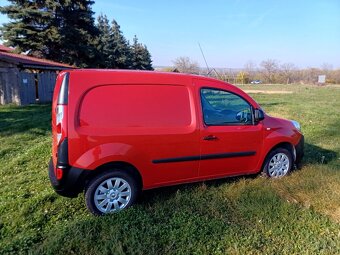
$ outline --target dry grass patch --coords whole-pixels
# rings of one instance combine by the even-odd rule
[[[330,168],[325,165],[307,165],[300,171],[296,171],[289,177],[278,180],[271,180],[271,185],[283,199],[290,203],[297,204],[306,209],[311,209],[323,214],[327,215],[340,224],[340,176],[337,172],[337,168]]]
[[[243,90],[247,93],[252,94],[291,94],[294,92],[292,91],[283,91],[285,90],[280,91],[264,90]]]

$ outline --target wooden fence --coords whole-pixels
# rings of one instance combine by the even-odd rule
[[[17,80],[18,80],[17,76],[18,72],[19,72],[17,68],[11,66],[7,67],[8,66],[2,66],[0,61],[0,104],[5,104],[19,101],[19,89]]]
[[[44,103],[47,102],[51,102],[52,100],[56,77],[57,76],[55,72],[46,72],[44,73],[39,73],[37,77],[38,83],[38,95],[39,101]]]
[[[36,94],[35,75],[34,73],[20,72],[19,71],[18,78],[19,87],[20,95],[20,100],[19,104],[22,105],[32,104],[36,102]]]
[[[20,105],[24,105],[38,103],[38,102],[45,103],[51,102],[57,74],[53,72],[33,73],[20,71],[17,69],[12,68],[8,68],[7,72],[0,72],[0,104],[4,104],[13,103]]]

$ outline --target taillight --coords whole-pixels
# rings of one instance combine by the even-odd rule
[[[55,121],[56,125],[56,131],[57,145],[61,145],[60,144],[67,136],[67,113],[69,82],[69,73],[66,73],[62,82],[59,93],[57,105],[55,110],[56,112],[56,119]]]
[[[69,82],[69,73],[66,73],[63,79],[59,92],[57,104],[55,110],[55,127],[54,127],[56,139],[56,152],[57,162],[55,170],[55,173],[57,180],[61,180],[63,178],[64,170],[68,168],[68,144],[67,139],[68,133],[68,129],[67,125],[68,121],[68,104]]]
[[[65,130],[64,133],[64,137],[63,134],[63,128],[65,125],[65,121],[67,120],[64,120],[65,114],[65,106],[63,105],[57,105],[56,110],[56,131],[57,141],[57,145],[59,145],[61,141],[65,138]]]
[[[58,167],[56,169],[56,176],[57,180],[61,180],[63,175],[63,169]]]

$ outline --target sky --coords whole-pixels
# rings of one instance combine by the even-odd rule
[[[148,0],[97,0],[93,6],[95,17],[102,13],[107,15],[110,20],[115,19],[119,24],[126,38],[132,41],[133,36],[137,34],[138,40],[147,46],[152,56],[154,66],[171,66],[176,58],[182,56],[187,56],[196,61],[203,67],[205,64],[198,44],[200,44],[210,67],[242,68],[249,60],[258,65],[265,59],[275,59],[283,63],[293,63],[300,68],[311,67],[319,67],[326,63],[336,68],[340,68],[340,0],[287,0],[283,1],[269,0],[213,0],[209,1],[193,0],[152,1]],[[0,14],[0,25],[8,21],[7,16]],[[4,0],[0,0],[0,7],[9,3]]]

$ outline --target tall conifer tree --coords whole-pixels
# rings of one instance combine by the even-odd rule
[[[145,45],[142,45],[142,44],[138,42],[138,39],[135,35],[133,39],[133,43],[131,46],[131,69],[146,70],[153,70],[152,66],[151,62],[152,64],[151,56]]]
[[[98,37],[96,41],[96,45],[98,52],[97,58],[96,63],[97,61],[97,66],[95,67],[104,68],[110,68],[110,60],[109,56],[113,53],[112,52],[110,45],[111,35],[111,28],[109,22],[109,21],[106,15],[102,14],[98,16],[96,25],[99,31],[99,33]]]
[[[11,21],[1,27],[1,33],[6,45],[15,47],[19,52],[27,52],[31,55],[41,57],[74,65],[81,67],[86,67],[91,66],[96,58],[96,49],[93,44],[94,39],[98,35],[98,31],[94,24],[93,13],[91,7],[94,1],[84,0],[53,1],[51,0],[9,0],[10,5],[4,7],[0,7],[0,13],[7,14]]]
[[[120,27],[117,22],[114,20],[112,22],[111,29],[110,46],[112,51],[112,55],[110,57],[111,64],[112,68],[127,69],[129,69],[131,64],[130,63],[131,61],[130,50],[128,42],[124,36],[120,29]]]

